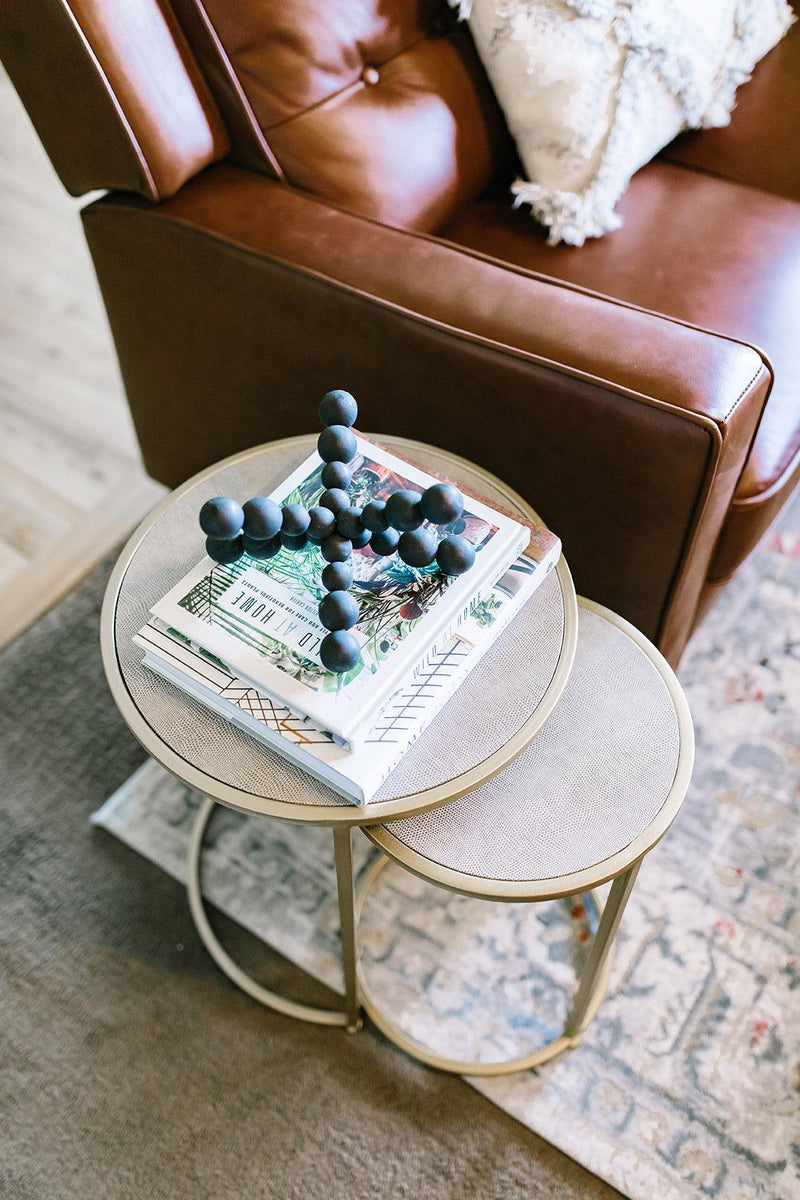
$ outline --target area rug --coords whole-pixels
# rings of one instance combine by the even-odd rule
[[[634,1200],[797,1200],[800,1192],[800,512],[797,504],[741,577],[728,588],[688,648],[680,674],[696,721],[697,757],[692,788],[675,827],[644,863],[620,933],[609,995],[578,1049],[537,1071],[470,1083],[506,1111]],[[483,904],[440,891],[392,866],[385,869],[364,910],[361,929],[362,959],[371,990],[408,1031],[447,1054],[490,1059],[518,1054],[554,1035],[567,1008],[573,981],[591,935],[592,911],[583,898],[541,906]],[[328,831],[294,827],[225,811],[210,826],[204,858],[204,890],[214,904],[329,985],[340,988],[335,881]],[[180,879],[184,877],[188,834],[200,798],[148,762],[103,806],[94,821]],[[374,852],[359,834],[355,853],[360,876]]]

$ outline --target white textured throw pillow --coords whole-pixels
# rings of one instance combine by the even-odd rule
[[[549,229],[551,245],[562,241],[576,245],[621,226],[615,207],[634,173],[684,129],[727,125],[738,85],[746,80],[755,63],[779,41],[794,19],[786,0],[449,0],[468,24],[530,180],[513,184],[517,204],[530,203],[534,215]]]

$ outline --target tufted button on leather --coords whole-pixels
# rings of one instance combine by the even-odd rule
[[[362,70],[361,78],[364,84],[368,86],[373,86],[377,84],[380,78],[378,69],[372,66],[367,66]]]

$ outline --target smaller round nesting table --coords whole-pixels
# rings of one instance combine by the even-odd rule
[[[571,676],[548,723],[501,774],[443,808],[364,829],[382,853],[366,875],[357,899],[357,918],[382,869],[391,861],[431,883],[464,895],[491,901],[539,902],[591,893],[599,908],[598,886],[613,880],[561,1035],[531,1052],[503,1062],[447,1059],[403,1030],[371,993],[366,972],[359,967],[360,992],[365,1010],[386,1036],[415,1057],[438,1068],[469,1075],[494,1075],[531,1068],[576,1045],[605,996],[612,962],[614,938],[643,858],[668,830],[684,799],[693,764],[693,729],[687,703],[674,674],[659,652],[631,625],[603,607],[580,598],[577,650]]]

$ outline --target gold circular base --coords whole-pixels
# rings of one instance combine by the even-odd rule
[[[613,957],[613,948],[605,963],[580,1034],[570,1035],[563,1033],[557,1038],[529,1054],[506,1060],[491,1062],[453,1059],[441,1056],[434,1050],[404,1032],[379,1005],[369,990],[359,961],[357,970],[361,1005],[372,1021],[390,1041],[419,1061],[443,1071],[461,1075],[490,1077],[527,1070],[541,1065],[565,1051],[577,1047],[582,1034],[595,1015],[607,992]],[[368,870],[356,897],[355,917],[357,930],[366,898],[381,871],[393,860],[382,854]]]
[[[201,861],[203,836],[215,807],[215,800],[205,797],[195,819],[189,847],[187,892],[191,914],[201,939],[217,965],[236,985],[261,1004],[283,1014],[312,1023],[345,1028],[349,1032],[357,1032],[362,1026],[361,1018],[354,1024],[348,1022],[347,1012],[309,1006],[283,997],[262,986],[249,976],[227,953],[212,930],[206,914],[201,892]]]

